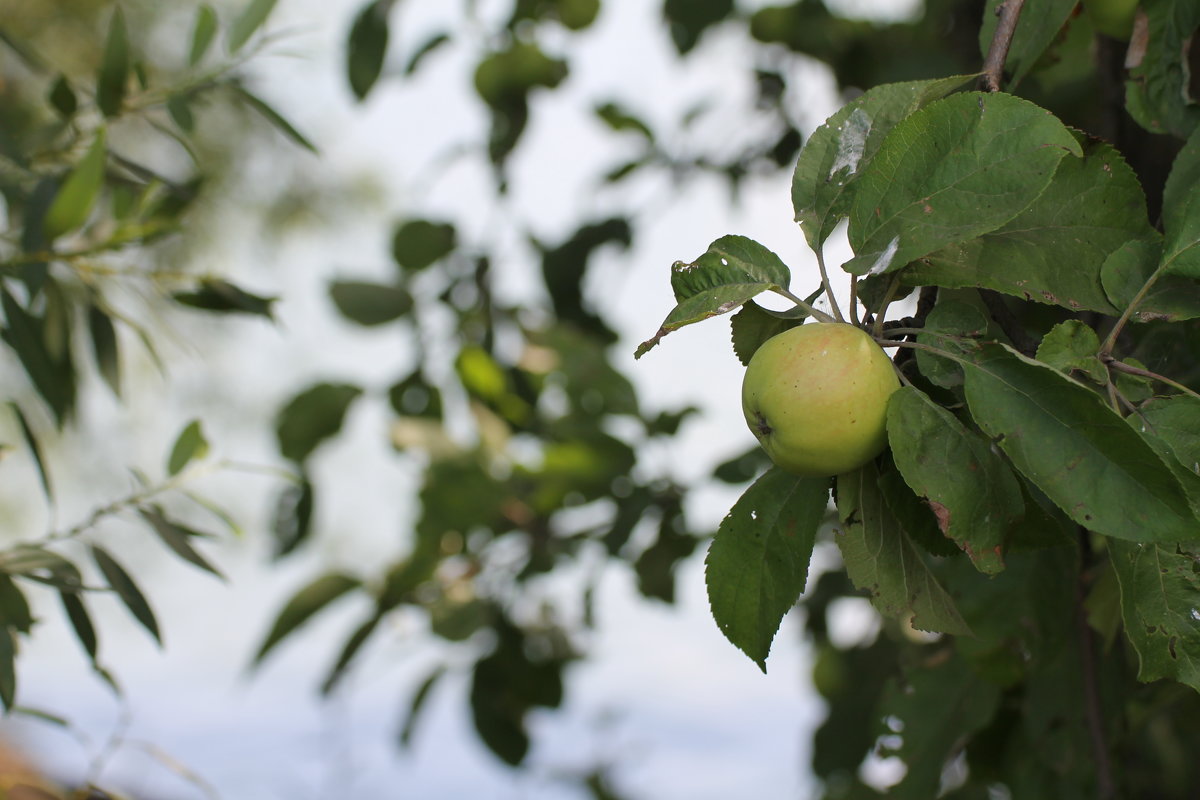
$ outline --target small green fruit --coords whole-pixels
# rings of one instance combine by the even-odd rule
[[[890,359],[865,331],[845,323],[809,323],[788,330],[764,342],[753,355],[743,379],[742,404],[747,424],[774,463],[784,469],[803,476],[824,477],[851,471],[876,457],[886,446],[886,410],[888,398],[900,385]]]
[[[1120,40],[1127,40],[1131,37],[1138,0],[1082,0],[1083,7],[1096,30],[1105,35]]]

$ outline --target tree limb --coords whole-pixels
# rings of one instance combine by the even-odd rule
[[[982,89],[989,92],[1000,91],[1003,71],[1015,31],[1025,0],[1005,0],[995,9],[999,20],[984,61],[980,84]]]

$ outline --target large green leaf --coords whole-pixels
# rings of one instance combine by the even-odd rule
[[[875,156],[859,178],[850,215],[849,240],[856,255],[844,268],[857,275],[895,270],[944,247],[994,231],[1015,217],[1037,199],[1050,183],[1058,164],[1068,154],[1083,155],[1072,133],[1042,107],[1007,94],[962,93],[936,101],[899,122],[885,138]]]
[[[1138,542],[1175,541],[1200,536],[1200,522],[1192,515],[1184,489],[1153,448],[1094,392],[1048,366],[1024,357],[1001,344],[983,345],[965,366],[966,397],[973,418],[1009,457],[1015,466],[1078,524],[1106,535]]]
[[[1155,543],[1145,544],[1111,540],[1109,545],[1112,561],[1120,583],[1122,612],[1126,634],[1138,653],[1140,664],[1138,678],[1145,682],[1167,677],[1200,690],[1200,553]]]
[[[827,479],[801,478],[773,467],[748,488],[721,523],[706,558],[706,581],[712,614],[723,634],[766,672],[765,662],[780,623],[804,590],[816,532],[828,506],[828,483]]]
[[[1061,159],[1050,185],[1031,205],[1005,224],[983,236],[943,248],[913,263],[901,276],[906,284],[985,288],[1074,310],[1087,309],[1109,314],[1119,313],[1102,287],[1101,272],[1107,258],[1128,241],[1154,235],[1147,217],[1145,199],[1137,176],[1116,150],[1104,142],[1083,140],[1084,158]]]
[[[1104,289],[1114,306],[1122,310],[1134,305],[1130,319],[1135,322],[1178,321],[1200,317],[1200,293],[1197,282],[1193,278],[1172,274],[1161,268],[1163,247],[1162,237],[1156,234],[1146,239],[1130,241],[1111,254],[1103,265],[1101,276]]]
[[[881,85],[873,88],[844,106],[812,134],[801,152],[793,174],[791,193],[795,215],[812,247],[819,248],[832,232],[837,223],[849,213],[855,183],[878,150],[885,136],[898,122],[914,112],[964,86],[973,76],[955,76],[950,78]]]
[[[933,510],[943,534],[954,540],[983,573],[996,573],[1003,569],[1004,538],[1010,524],[1022,516],[1024,504],[1017,480],[1004,460],[991,449],[990,441],[967,428],[950,413],[917,389],[906,387],[895,392],[889,399],[887,420],[888,436],[894,460],[909,487],[924,498]]]
[[[254,664],[259,664],[275,646],[320,611],[342,596],[362,585],[358,579],[341,573],[331,572],[317,578],[299,590],[291,597],[277,616],[270,630],[257,651],[254,660]]]
[[[362,393],[362,388],[346,384],[321,383],[299,393],[279,412],[276,422],[276,431],[280,452],[285,457],[298,463],[303,462],[321,442],[339,432],[349,407]]]
[[[1193,278],[1200,278],[1200,129],[1196,129],[1176,157],[1164,188],[1163,205],[1163,218],[1164,248],[1162,256],[1162,269],[1168,272]]]
[[[756,241],[740,236],[726,236],[713,242],[705,253],[691,263],[677,262],[672,266],[671,282],[677,304],[655,335],[637,347],[635,357],[640,357],[656,345],[665,335],[684,326],[732,311],[764,291],[788,288],[791,278],[789,269],[777,255]]]
[[[970,630],[959,613],[952,598],[939,583],[930,566],[891,512],[879,487],[879,472],[873,462],[857,470],[838,477],[836,494],[839,517],[843,526],[836,538],[849,577],[856,587],[870,593],[871,602],[882,615],[912,624],[918,630],[955,634],[969,634]]]

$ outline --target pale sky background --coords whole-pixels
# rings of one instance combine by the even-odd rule
[[[628,568],[609,567],[599,593],[600,629],[583,640],[590,658],[569,669],[564,707],[532,716],[533,747],[526,770],[510,771],[485,750],[470,726],[466,670],[439,684],[409,752],[392,744],[412,691],[441,647],[466,668],[471,654],[424,638],[418,618],[398,615],[389,632],[375,638],[343,690],[323,704],[313,694],[362,607],[361,597],[333,608],[283,647],[253,676],[244,669],[283,600],[325,566],[366,571],[401,552],[419,467],[390,450],[384,404],[359,402],[341,437],[314,457],[322,537],[282,566],[266,566],[267,543],[255,534],[205,549],[230,577],[226,585],[169,557],[143,531],[113,524],[99,537],[140,577],[165,634],[162,652],[110,597],[94,599],[102,658],[127,689],[122,706],[91,676],[52,596],[39,596],[42,624],[19,660],[22,703],[68,717],[83,740],[41,722],[8,729],[59,775],[78,779],[115,732],[122,742],[104,762],[100,784],[165,800],[206,796],[135,744],[149,741],[227,798],[583,798],[556,776],[609,763],[616,785],[633,798],[791,798],[808,796],[809,740],[824,711],[807,685],[810,659],[794,616],[785,620],[765,675],[720,635],[708,612],[702,573],[703,549],[679,569],[676,606],[643,602]],[[364,105],[354,104],[344,79],[344,38],[361,0],[280,0],[268,29],[289,33],[280,56],[263,56],[250,66],[254,85],[322,148],[319,159],[282,142],[245,177],[247,201],[282,174],[302,176],[314,193],[354,185],[378,194],[378,204],[340,209],[314,201],[325,223],[264,238],[254,217],[230,207],[208,256],[212,269],[255,291],[280,295],[277,324],[183,314],[175,341],[168,343],[169,381],[134,363],[127,407],[120,407],[97,385],[80,423],[111,431],[127,450],[102,462],[161,470],[165,451],[185,422],[199,415],[218,456],[256,464],[277,463],[270,421],[281,402],[316,380],[347,380],[383,391],[411,358],[396,333],[363,331],[338,320],[324,290],[331,277],[388,276],[391,222],[407,214],[454,217],[466,241],[492,235],[497,219],[486,172],[478,161],[462,161],[431,184],[428,163],[452,141],[474,138],[486,122],[481,105],[466,92],[476,52],[465,46],[439,50],[414,82],[384,77]],[[602,16],[588,34],[547,38],[546,48],[569,50],[572,75],[564,89],[534,99],[532,121],[512,164],[513,209],[543,240],[559,241],[580,222],[633,206],[653,209],[638,225],[635,249],[603,252],[594,264],[588,292],[622,336],[617,359],[650,410],[699,405],[704,410],[674,445],[646,453],[641,468],[692,483],[753,441],[742,420],[738,395],[742,371],[729,346],[727,320],[678,331],[636,364],[631,353],[670,310],[669,265],[701,254],[712,240],[731,232],[750,236],[777,251],[792,268],[800,290],[816,285],[814,261],[792,219],[787,171],[770,180],[748,179],[737,208],[720,180],[697,179],[677,194],[660,182],[598,192],[598,176],[621,160],[625,143],[601,130],[588,111],[597,102],[618,98],[670,140],[681,110],[706,97],[718,108],[693,136],[706,142],[734,141],[742,134],[735,114],[754,88],[742,83],[748,54],[736,32],[712,30],[688,61],[675,60],[653,1],[605,0]],[[259,475],[220,474],[202,485],[251,531],[263,531],[279,481]],[[394,11],[389,68],[397,73],[417,45],[438,29],[455,27],[460,4],[409,2]],[[126,475],[62,466],[56,472],[65,506],[54,528],[72,524],[95,505],[128,492]],[[820,69],[793,59],[796,73],[788,95],[792,116],[808,133],[837,107],[832,84]],[[507,234],[513,257],[497,267],[506,290],[522,298],[537,290],[536,268],[515,228]],[[738,490],[713,486],[688,497],[692,528],[714,527],[735,499]],[[37,489],[31,474],[7,476],[6,500]],[[874,7],[904,14],[916,3],[877,1]],[[508,2],[481,2],[480,7],[503,15]],[[828,256],[835,265],[847,256],[835,244]],[[551,582],[546,596],[574,596]]]

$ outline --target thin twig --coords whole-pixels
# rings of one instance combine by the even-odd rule
[[[831,323],[842,321],[827,313],[816,308],[786,289],[781,288],[774,291],[792,302],[808,314],[821,322]]]
[[[815,248],[815,253],[823,289],[833,312],[834,316],[838,322],[844,322],[845,320],[834,295],[828,272],[823,255],[823,246],[819,246]]]
[[[1128,374],[1153,380],[1167,385],[1195,398],[1200,399],[1200,394],[1189,387],[1160,374],[1122,362],[1106,354],[1100,354],[1100,360],[1112,369]]]
[[[1114,800],[1116,793],[1108,744],[1104,726],[1103,708],[1096,677],[1096,654],[1095,637],[1088,621],[1085,605],[1085,572],[1091,559],[1091,548],[1088,531],[1080,526],[1078,531],[1080,548],[1080,567],[1076,587],[1076,620],[1081,662],[1081,673],[1084,695],[1084,709],[1097,777],[1096,800]]]
[[[985,58],[980,83],[981,88],[989,92],[1000,92],[1003,71],[1016,28],[1025,0],[1005,0],[997,8],[998,23]]]

